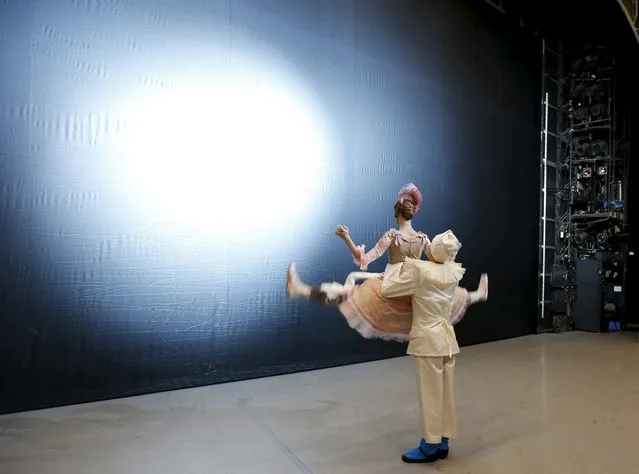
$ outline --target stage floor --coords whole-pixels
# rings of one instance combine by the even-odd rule
[[[639,452],[639,343],[628,334],[602,334],[569,333],[560,335],[540,335],[464,348],[457,361],[456,388],[460,435],[451,446],[451,457],[428,467],[402,464],[400,454],[419,440],[413,359],[403,358],[292,375],[0,417],[0,474],[280,474],[313,473],[320,474],[443,472],[450,474],[631,474],[637,471]]]

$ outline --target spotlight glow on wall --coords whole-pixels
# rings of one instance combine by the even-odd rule
[[[296,93],[296,87],[285,81],[254,75],[225,76],[204,80],[177,80],[171,88],[133,95],[125,100],[120,110],[124,126],[114,153],[122,183],[142,212],[155,220],[205,228],[228,228],[231,232],[241,226],[244,230],[295,218],[313,202],[322,185],[323,164],[327,139],[325,125],[319,118],[312,100]]]

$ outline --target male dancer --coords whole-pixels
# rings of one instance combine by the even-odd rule
[[[407,353],[415,357],[417,364],[417,374],[422,436],[419,446],[404,453],[402,460],[408,463],[428,463],[448,457],[449,439],[456,435],[456,417],[453,386],[455,355],[460,352],[453,327],[449,320],[454,292],[465,272],[461,265],[453,262],[462,245],[450,230],[433,238],[428,251],[428,261],[407,258],[399,274],[382,281],[381,296],[392,298],[407,295],[412,295],[413,320]]]

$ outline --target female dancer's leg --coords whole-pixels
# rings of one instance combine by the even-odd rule
[[[313,287],[300,281],[297,275],[295,264],[290,264],[288,271],[286,290],[290,298],[300,298],[312,300],[328,306],[338,306],[345,301],[350,291],[354,289],[358,280],[364,280],[374,278],[379,278],[381,274],[366,272],[351,272],[347,277],[343,285],[337,282],[324,283],[317,287]]]
[[[317,287],[313,287],[302,282],[297,275],[295,264],[291,264],[288,269],[287,286],[286,286],[289,297],[308,299],[330,306],[339,306],[346,298],[349,292],[355,287],[356,281],[374,278],[378,278],[383,274],[366,272],[352,272],[347,276],[344,286],[336,282],[324,283]],[[468,305],[486,301],[488,296],[488,274],[481,274],[480,281],[477,290],[468,292]]]
[[[336,282],[327,283],[314,287],[300,281],[295,270],[295,265],[290,265],[286,286],[289,297],[311,300],[332,307],[337,307],[350,326],[364,337],[371,339],[375,338],[406,342],[412,325],[412,306],[410,297],[384,298],[381,294],[381,281],[378,274],[363,272],[352,272],[344,285]],[[450,319],[451,324],[457,324],[464,316],[469,305],[487,300],[488,280],[486,275],[482,275],[478,290],[470,292],[460,286],[455,291]],[[366,279],[362,285],[355,285],[356,279]]]

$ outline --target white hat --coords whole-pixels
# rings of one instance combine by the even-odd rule
[[[436,261],[442,263],[454,260],[462,245],[458,240],[451,230],[447,230],[447,231],[434,237],[429,247],[430,256]]]

